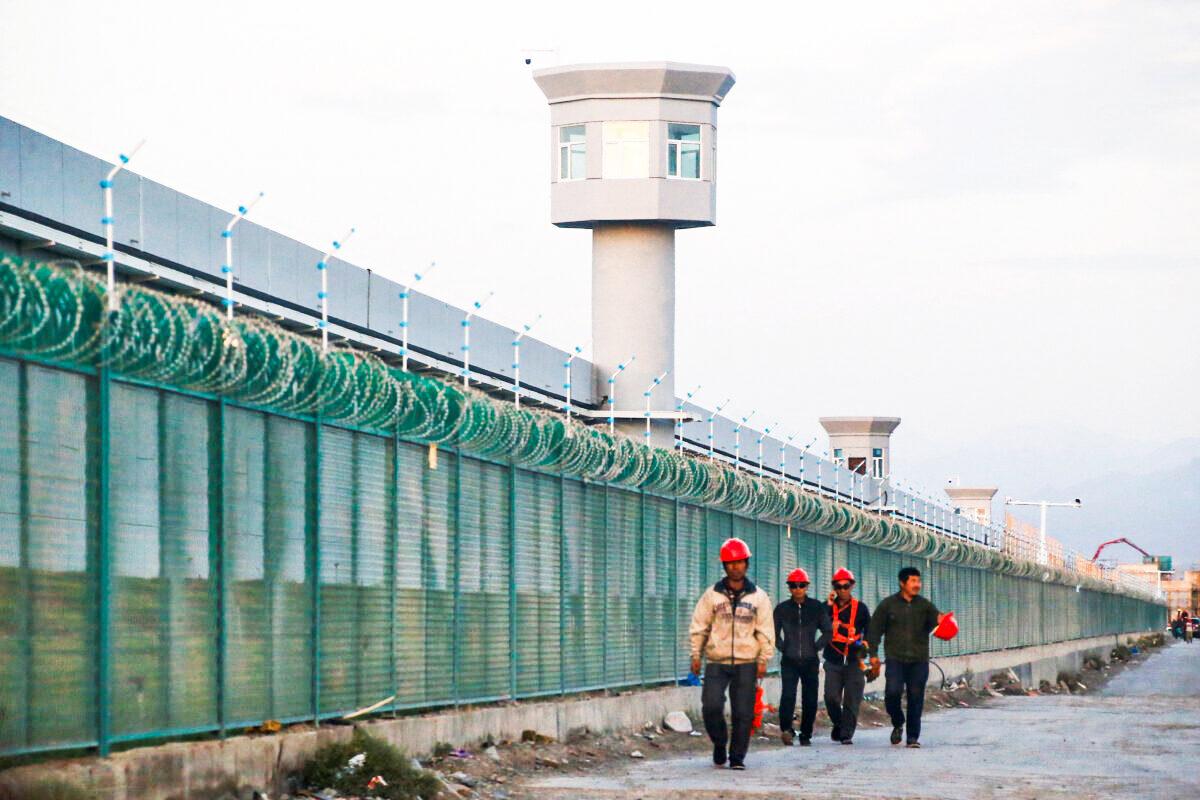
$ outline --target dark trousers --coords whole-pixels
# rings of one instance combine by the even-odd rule
[[[800,739],[811,739],[817,710],[817,701],[819,678],[819,661],[815,658],[802,661],[782,660],[781,665],[782,688],[779,709],[780,729],[787,731],[793,730],[798,682],[802,689],[801,702]]]
[[[864,693],[866,680],[865,675],[857,662],[841,665],[826,661],[825,666],[825,685],[824,698],[828,714],[834,730],[834,737],[839,740],[848,740],[853,738],[857,724],[857,717]]]
[[[714,744],[727,748],[730,760],[735,763],[744,761],[748,748],[754,712],[754,706],[757,681],[757,665],[753,663],[736,665],[711,663],[706,665],[702,690],[702,715],[706,731]],[[724,711],[726,690],[729,694],[733,737],[729,736]]]
[[[925,688],[928,680],[929,661],[903,662],[888,658],[885,669],[885,705],[894,727],[900,727],[906,725],[906,719],[902,703],[902,694],[907,696],[907,725],[906,731],[907,741],[918,741],[920,734]]]

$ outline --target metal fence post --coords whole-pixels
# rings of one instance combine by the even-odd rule
[[[210,574],[213,578],[215,597],[216,623],[215,673],[216,681],[216,709],[219,735],[224,738],[226,721],[226,652],[227,624],[225,587],[224,506],[226,474],[224,438],[226,423],[226,406],[223,398],[216,403],[214,423],[209,438],[209,477]]]
[[[310,498],[312,505],[312,522],[309,539],[310,553],[310,564],[312,571],[312,658],[311,693],[314,724],[319,728],[320,722],[321,694],[321,556],[320,537],[322,521],[321,515],[322,429],[322,418],[319,413],[315,419]]]
[[[30,549],[31,534],[30,527],[30,480],[28,368],[27,364],[17,363],[16,368],[18,379],[18,424],[20,433],[18,443],[19,497],[19,538],[20,592],[22,613],[21,626],[24,689],[23,718],[22,723],[25,745],[33,745],[34,693],[31,688],[34,684],[32,563]]]
[[[461,616],[461,571],[460,567],[461,551],[462,463],[462,451],[455,448],[454,494],[453,499],[454,506],[453,537],[453,599],[452,622],[452,693],[453,705],[457,708],[459,704],[460,646],[459,642],[462,623]]]
[[[565,695],[566,684],[565,667],[565,632],[566,626],[565,597],[567,589],[565,580],[566,566],[566,547],[565,524],[566,511],[565,484],[565,473],[560,471],[559,480],[559,627],[559,652],[560,694]]]
[[[510,695],[514,700],[517,695],[517,597],[516,570],[517,486],[515,463],[509,463],[508,555],[509,629],[509,670]]]
[[[642,489],[639,493],[639,531],[637,560],[638,564],[638,574],[642,576],[646,575],[645,552],[646,506],[646,492]],[[644,686],[646,681],[646,648],[645,635],[647,622],[645,602],[639,602],[640,611],[639,630],[639,685]]]
[[[97,569],[98,612],[97,731],[98,748],[100,756],[107,756],[110,751],[111,723],[111,650],[112,616],[111,599],[112,591],[111,560],[111,470],[110,457],[111,435],[111,375],[107,367],[102,367],[98,374],[99,448],[98,480],[99,486],[98,564]]]
[[[389,635],[390,646],[389,659],[392,694],[392,717],[396,718],[399,699],[399,686],[398,665],[396,656],[397,642],[397,618],[398,586],[397,573],[399,561],[399,529],[400,525],[399,494],[401,442],[398,431],[393,436],[393,457],[390,499],[390,508],[391,514],[389,558],[390,586]]]
[[[678,541],[679,537],[679,512],[680,504],[677,496],[673,503],[673,519],[671,541],[671,558],[670,589],[672,616],[672,684],[677,683],[679,678],[679,652],[680,648],[679,621],[681,610],[681,601],[679,597],[679,581],[680,573]]]
[[[609,485],[605,482],[604,487],[603,522],[603,533],[602,584],[603,589],[602,602],[602,672],[601,684],[608,684],[609,627],[608,623],[609,613],[608,604],[609,592],[608,569],[608,544],[609,540],[610,492]]]

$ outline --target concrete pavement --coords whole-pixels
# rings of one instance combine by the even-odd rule
[[[923,726],[922,750],[910,750],[888,744],[888,728],[860,730],[853,747],[836,746],[826,738],[815,739],[813,748],[784,748],[773,742],[753,741],[746,773],[714,768],[703,756],[632,764],[624,774],[601,776],[560,776],[531,786],[532,796],[551,798],[750,798],[844,797],[867,798],[935,798],[945,800],[996,798],[1198,796],[1200,787],[1200,645],[1176,643],[1116,676],[1104,690],[1092,695],[999,698],[983,707],[942,711],[928,715]]]

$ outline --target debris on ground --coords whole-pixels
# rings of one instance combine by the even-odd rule
[[[682,711],[674,711],[667,714],[664,718],[663,723],[663,727],[671,731],[679,733],[691,733],[693,730],[693,726],[689,717]]]

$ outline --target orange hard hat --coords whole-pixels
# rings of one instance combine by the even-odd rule
[[[720,549],[720,561],[724,563],[742,560],[749,560],[751,556],[751,552],[747,544],[739,538],[734,537],[726,540],[722,545]]]
[[[843,567],[835,571],[832,577],[832,582],[836,583],[844,581],[848,581],[852,583],[856,583],[855,577],[851,571]]]
[[[801,582],[806,583],[810,582],[809,576],[805,570],[801,568],[797,568],[789,573],[786,579],[786,583]]]
[[[951,640],[957,635],[959,628],[953,612],[947,612],[946,615],[933,631],[933,635],[942,640]]]

